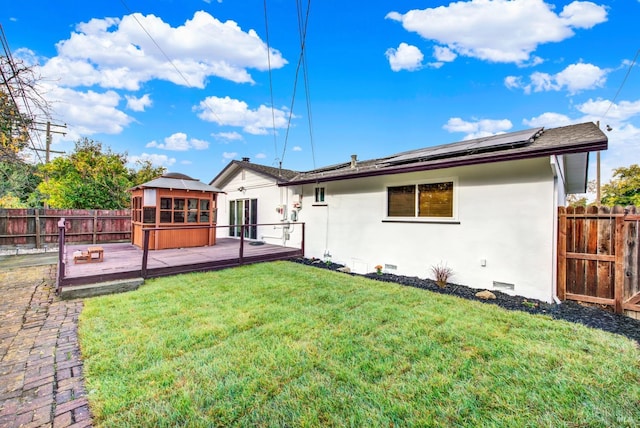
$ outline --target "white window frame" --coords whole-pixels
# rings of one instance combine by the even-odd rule
[[[458,196],[459,192],[458,189],[459,185],[458,181],[458,177],[443,177],[431,179],[404,181],[385,185],[383,193],[384,200],[382,221],[387,222],[437,223],[459,223],[458,216]],[[418,191],[417,186],[425,184],[445,183],[443,182],[453,182],[452,217],[418,217]],[[396,217],[392,217],[388,216],[388,194],[389,188],[402,186],[416,186],[416,192],[415,196],[416,202],[414,216]]]
[[[322,186],[315,186],[314,189],[314,204],[323,205],[327,204],[326,199],[326,187]],[[318,200],[318,191],[321,190],[322,198],[322,200]]]

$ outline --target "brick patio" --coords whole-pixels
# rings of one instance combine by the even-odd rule
[[[77,332],[77,321],[82,308],[82,301],[62,301],[54,295],[55,266],[43,265],[27,267],[7,268],[1,265],[0,280],[0,382],[0,427],[92,427],[92,421],[84,386]]]

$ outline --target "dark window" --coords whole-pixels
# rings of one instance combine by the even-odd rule
[[[388,187],[388,217],[411,217],[415,216],[415,185],[408,186],[404,186]]]
[[[146,207],[143,209],[143,213],[144,217],[143,222],[149,224],[147,223],[155,224],[156,220],[156,211],[155,207]]]
[[[453,182],[441,182],[437,183],[389,187],[388,189],[387,213],[388,217],[433,217],[442,218],[453,217]]]
[[[210,201],[205,199],[201,199],[200,202],[200,217],[199,221],[202,223],[209,223],[210,213],[209,211]]]
[[[325,201],[325,188],[323,187],[316,187],[315,190],[315,202],[317,203],[321,203]]]
[[[418,216],[423,217],[453,217],[453,182],[443,182],[439,183],[422,184],[418,186],[419,198],[419,209]]]
[[[172,221],[172,211],[161,211],[160,214],[160,223],[171,223]]]

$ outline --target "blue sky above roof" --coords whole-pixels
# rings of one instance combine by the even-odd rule
[[[353,153],[366,160],[414,149],[529,128],[550,127],[599,120],[603,129],[609,124],[609,150],[602,155],[604,180],[608,180],[612,168],[640,162],[640,72],[638,62],[631,65],[640,47],[636,19],[640,14],[640,0],[615,0],[606,2],[519,0],[422,1],[320,2],[267,1],[268,48],[264,1],[128,0],[117,2],[28,1],[3,5],[0,20],[14,56],[38,66],[45,94],[53,105],[55,122],[68,124],[67,136],[55,134],[53,149],[71,151],[75,140],[82,136],[97,140],[117,151],[126,151],[131,159],[147,159],[208,183],[231,160],[249,156],[253,162],[302,171],[347,161]],[[307,18],[305,69],[298,67],[300,51],[299,18]],[[296,10],[296,3],[305,3],[303,11]],[[293,99],[296,69],[298,80]]]

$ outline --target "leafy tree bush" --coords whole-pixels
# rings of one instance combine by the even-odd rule
[[[108,148],[103,148],[102,144],[89,139],[84,138],[76,142],[74,152],[68,156],[56,158],[47,165],[42,165],[39,170],[43,180],[38,186],[38,190],[43,194],[48,205],[53,208],[82,209],[120,209],[129,207],[130,199],[129,188],[148,179],[156,177],[164,172],[164,168],[154,168],[150,162],[139,163],[139,170],[127,169],[127,155],[113,152]]]
[[[601,190],[602,198],[601,197],[602,204],[610,206],[619,205],[625,206],[632,205],[640,206],[640,165],[633,164],[628,167],[621,167],[614,169],[613,178],[609,183],[603,185]]]

